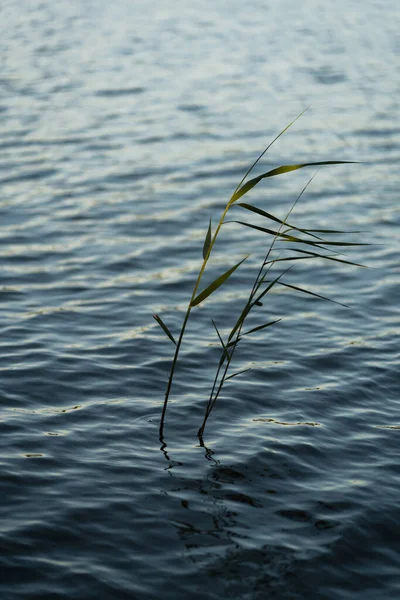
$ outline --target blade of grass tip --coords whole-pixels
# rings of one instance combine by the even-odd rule
[[[205,260],[208,256],[211,245],[212,234],[211,225],[211,216],[210,218],[209,225],[204,243],[203,248],[203,259]]]
[[[255,167],[261,159],[276,141],[294,124],[297,120],[301,118],[306,111],[311,107],[308,106],[299,114],[282,130],[278,134],[266,147],[248,169],[235,189],[233,196],[237,192],[242,185],[245,180]],[[232,197],[230,201],[231,204]]]
[[[225,378],[225,382],[226,381],[235,377],[243,373],[247,372],[251,370],[251,368],[247,368],[228,376],[228,377]]]
[[[291,284],[287,284],[282,282],[277,282],[281,285],[312,296],[325,300],[342,306],[348,308],[348,305],[342,303],[337,301],[305,289]]]
[[[228,346],[224,343],[217,327],[213,319],[211,319],[218,336],[221,344],[223,348],[223,352],[221,357],[219,361],[219,365],[213,382],[212,388],[209,399],[207,403],[205,414],[202,427],[200,427],[198,434],[201,435],[201,432],[204,427],[205,423],[212,408],[212,401],[215,388],[217,384],[220,371],[224,363],[226,358],[229,364],[230,354],[228,350],[227,351]]]
[[[269,260],[264,263],[265,266],[273,264],[279,262],[290,261],[309,260],[313,259],[313,256],[306,256],[298,257],[288,256],[290,257],[278,258]],[[296,250],[294,249],[289,249],[294,251]]]
[[[192,307],[196,306],[202,302],[223,284],[232,274],[248,257],[247,255],[245,258],[240,261],[212,282],[212,283],[193,299],[190,306]]]
[[[344,235],[353,234],[357,234],[366,233],[363,231],[350,231],[340,230],[320,229],[307,229],[306,231],[309,233],[313,233],[332,234],[340,234]]]
[[[222,347],[224,351],[223,356],[229,357],[229,353],[220,333],[214,320],[212,318],[211,320],[212,322],[217,334]]]
[[[247,335],[252,333],[263,329],[273,325],[281,321],[283,319],[281,318],[274,320],[262,325],[256,327],[242,334],[243,335]]]
[[[318,162],[304,163],[287,165],[283,165],[277,168],[273,169],[254,178],[243,184],[233,195],[230,201],[230,206],[234,203],[265,178],[276,176],[307,167],[314,166],[320,166],[344,164],[354,164],[359,162],[357,161],[320,161]]]
[[[169,338],[175,345],[175,347],[177,343],[169,329],[159,316],[155,314],[153,314],[153,317],[163,330]]]
[[[342,259],[337,258],[334,256],[325,255],[309,251],[302,250],[300,249],[290,248],[291,252],[292,251],[296,252],[310,256],[288,258],[287,260],[294,260],[304,258],[312,258],[316,257],[342,263],[360,267],[364,268],[368,268],[367,266],[362,264]]]

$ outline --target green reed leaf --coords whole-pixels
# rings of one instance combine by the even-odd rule
[[[232,274],[248,257],[247,255],[245,258],[238,262],[238,263],[216,279],[210,285],[194,298],[190,305],[192,307],[193,307],[199,304],[203,301],[222,285]]]
[[[211,224],[211,217],[210,220],[208,229],[204,243],[203,248],[203,259],[205,260],[209,252],[209,251],[211,244],[212,235]]]
[[[298,231],[302,233],[308,234],[315,238],[320,239],[319,237],[310,232],[316,230],[308,230],[296,227],[287,222],[282,220],[267,212],[252,205],[245,203],[239,203],[238,205],[246,209],[259,215],[274,221],[278,223],[286,226],[291,229]]]
[[[221,336],[216,324],[213,319],[211,319],[214,327],[218,336],[218,337],[223,349],[223,352],[218,365],[222,366],[225,361],[225,359],[229,360],[230,356],[228,349],[228,346],[224,342]]]
[[[340,230],[320,229],[308,229],[303,231],[307,231],[307,233],[311,233],[334,234],[346,235],[349,234],[356,234],[365,233],[365,231],[348,231]],[[299,230],[302,231],[304,230]]]
[[[241,186],[232,196],[229,202],[229,206],[234,203],[259,183],[262,179],[283,174],[311,166],[318,166],[340,164],[351,164],[358,161],[321,161],[323,162],[304,163],[300,164],[284,165],[260,175],[250,180]]]
[[[222,338],[215,322],[213,319],[211,319],[214,327],[218,336],[220,342],[222,346],[225,353],[228,354],[226,345],[225,344]]]
[[[325,255],[309,251],[298,249],[292,248],[289,250],[303,254],[308,255],[303,257],[294,257],[286,259],[288,260],[294,260],[304,258],[311,258],[316,257],[342,263],[360,267],[367,268],[366,266],[359,263],[354,262],[338,258],[334,256]],[[276,259],[279,260],[284,260],[282,259]]]
[[[295,256],[297,257],[291,256],[287,256],[289,257],[279,258],[275,258],[264,262],[264,266],[268,265],[272,265],[278,262],[291,261],[297,261],[311,259],[314,257],[312,256],[300,256],[302,257]],[[289,249],[295,251],[297,251],[294,249]]]
[[[292,242],[305,244],[320,248],[322,247],[321,244],[332,246],[350,247],[355,246],[366,246],[370,244],[366,243],[346,242],[339,242],[322,239],[320,241],[316,242],[309,240],[307,240],[283,233],[249,223],[233,220],[235,221],[227,221],[227,223],[235,223],[243,225],[274,236],[275,237],[283,238],[284,240]]]
[[[225,381],[226,381],[237,376],[250,370],[251,370],[251,368],[247,368],[247,369],[242,370],[231,375],[227,377],[225,377]]]
[[[164,331],[171,341],[176,345],[178,345],[177,344],[172,334],[169,329],[159,316],[155,314],[153,314],[153,317]]]
[[[283,319],[281,318],[275,320],[256,327],[244,333],[243,334],[243,335],[247,335],[273,325],[279,322]]]
[[[305,289],[291,284],[287,284],[282,282],[279,282],[280,285],[290,288],[315,297],[326,300],[333,303],[338,304],[347,308],[348,308],[348,305],[342,303],[331,299],[327,297],[318,294]]]

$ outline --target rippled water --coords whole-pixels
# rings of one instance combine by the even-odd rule
[[[3,1],[0,8],[0,108],[1,378],[0,383],[1,599],[182,599],[191,598],[375,600],[400,598],[400,516],[397,497],[400,483],[399,293],[399,10],[397,2],[355,1],[208,2],[72,1]],[[209,281],[247,254],[252,255],[228,285],[196,311],[187,334],[166,419],[165,446],[161,452],[157,431],[173,347],[151,317],[159,313],[177,333],[201,259],[201,250],[210,215],[215,221],[246,168],[268,142],[310,103],[312,107],[269,152],[260,168],[264,170],[293,161],[359,160],[365,163],[320,170],[296,209],[297,223],[365,231],[364,237],[375,244],[351,252],[351,259],[369,265],[370,269],[320,264],[295,268],[292,281],[350,306],[346,308],[281,289],[271,296],[266,319],[285,317],[281,324],[258,334],[239,350],[237,366],[253,370],[227,384],[207,428],[204,449],[196,438],[218,354],[218,341],[209,325],[211,315],[224,330],[244,299],[260,258],[264,237],[233,224],[224,228],[208,273]],[[266,181],[251,192],[251,202],[283,216],[312,173],[303,171]]]

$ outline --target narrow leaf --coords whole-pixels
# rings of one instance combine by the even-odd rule
[[[302,260],[311,259],[314,257],[312,256],[306,256],[298,257],[288,256],[290,257],[278,258],[269,260],[265,262],[264,261],[264,266],[268,265],[272,265],[277,262],[289,261]],[[297,251],[296,249],[292,249],[290,250]]]
[[[284,286],[313,296],[322,299],[338,304],[347,308],[348,308],[348,306],[342,303],[323,296],[310,291],[290,284],[282,283],[284,282],[278,282],[281,283],[279,284]]]
[[[281,318],[275,320],[262,325],[254,328],[244,333],[243,335],[247,335],[251,333],[255,332],[270,326],[281,321],[283,319]]]
[[[214,320],[212,319],[211,318],[214,327],[215,329],[221,344],[225,352],[227,353],[227,348],[220,334],[216,324]]]
[[[242,370],[231,375],[225,378],[225,382],[226,381],[241,374],[250,370],[251,370],[251,368],[247,368],[247,369]]]
[[[193,307],[199,304],[204,300],[223,284],[230,276],[248,257],[247,255],[246,257],[215,280],[195,298],[193,300],[190,306]]]
[[[153,317],[164,331],[166,334],[175,345],[177,345],[177,344],[173,336],[168,328],[159,316],[155,314],[153,314]]]
[[[344,247],[353,246],[365,246],[370,245],[367,243],[345,242],[338,242],[326,240],[321,240],[321,242],[314,242],[310,240],[306,240],[299,238],[295,236],[289,235],[275,231],[270,229],[259,226],[253,224],[240,221],[227,221],[227,222],[232,222],[243,225],[274,236],[277,237],[283,238],[288,241],[306,244],[321,248],[321,243],[332,246],[340,246]]]
[[[273,215],[254,206],[246,203],[239,203],[238,205],[248,210],[260,215],[264,217],[286,226],[291,229],[298,231],[302,233],[308,234],[315,238],[320,239],[318,236],[312,234],[311,232],[316,230],[308,230],[299,228],[289,223],[278,218]]]
[[[323,161],[321,162],[305,163],[301,164],[283,165],[279,167],[258,176],[250,180],[241,186],[232,196],[229,202],[230,205],[234,203],[260,182],[264,178],[275,176],[311,166],[317,166],[339,164],[350,164],[358,161]]]
[[[209,251],[211,243],[211,238],[212,234],[211,227],[211,217],[210,220],[208,229],[204,243],[203,248],[203,259],[205,260]]]
[[[320,229],[307,229],[309,230],[304,230],[304,231],[316,233],[331,234],[344,234],[342,235],[351,234],[355,234],[366,233],[363,231],[348,231],[340,230]]]
[[[342,259],[337,258],[333,256],[329,256],[309,251],[299,249],[291,248],[292,251],[304,254],[309,256],[301,257],[294,257],[287,260],[292,260],[304,258],[311,258],[316,257],[343,263],[355,266],[366,268],[365,265]]]
[[[309,107],[307,107],[282,130],[280,132],[266,147],[261,153],[258,157],[249,168],[239,183],[235,190],[237,192],[247,177],[253,170],[257,164],[270,148],[297,120],[307,111]]]

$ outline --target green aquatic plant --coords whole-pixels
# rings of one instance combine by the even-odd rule
[[[275,230],[240,221],[232,221],[247,227],[253,228],[267,234],[272,238],[259,268],[249,295],[241,312],[224,343],[216,323],[212,320],[213,325],[222,348],[221,355],[206,408],[202,424],[198,432],[198,436],[202,442],[206,423],[212,411],[226,381],[250,370],[249,368],[232,374],[228,374],[236,348],[243,337],[265,329],[280,322],[282,318],[264,322],[244,332],[242,330],[250,314],[259,307],[263,306],[265,297],[275,286],[279,285],[325,300],[344,306],[346,305],[301,287],[283,281],[283,277],[291,270],[294,264],[279,272],[277,276],[271,276],[270,272],[277,264],[286,261],[291,262],[317,259],[342,263],[359,267],[364,266],[340,257],[334,249],[338,247],[365,245],[341,240],[327,240],[324,236],[328,235],[333,236],[358,233],[354,231],[345,232],[337,230],[299,228],[288,221],[296,205],[313,179],[312,177],[296,199],[283,221],[272,214],[246,203],[239,203],[240,207],[279,224],[279,228]],[[280,241],[293,243],[296,247],[284,248],[279,248],[279,255],[274,258],[275,244]],[[314,250],[309,249],[310,245]],[[291,234],[295,231],[296,235]]]
[[[159,315],[153,316],[175,347],[162,410],[159,433],[162,443],[167,408],[180,351],[189,319],[193,309],[203,302],[223,285],[229,278],[246,260],[247,256],[227,270],[201,291],[200,285],[215,243],[223,225],[229,222],[226,218],[229,211],[235,206],[274,222],[280,226],[277,230],[237,220],[232,221],[272,236],[272,240],[258,272],[246,303],[228,337],[224,342],[216,324],[212,321],[223,351],[221,356],[201,427],[198,434],[201,439],[205,426],[226,381],[243,372],[227,375],[236,349],[244,336],[276,324],[280,319],[275,320],[262,324],[242,333],[246,320],[255,308],[262,305],[261,301],[271,289],[279,284],[320,298],[328,299],[315,293],[282,281],[282,277],[289,271],[290,267],[271,279],[267,279],[273,267],[282,262],[311,259],[321,259],[356,265],[339,257],[335,254],[326,254],[334,247],[361,245],[352,242],[327,240],[321,236],[345,233],[335,230],[316,230],[297,227],[287,221],[304,190],[298,197],[284,220],[250,204],[238,201],[259,183],[265,179],[308,167],[344,164],[355,161],[323,161],[284,165],[247,180],[250,174],[261,159],[270,148],[293,124],[305,112],[303,111],[271,141],[250,167],[240,181],[226,205],[214,230],[210,219],[202,250],[203,259],[186,311],[178,338],[176,339]],[[296,245],[291,250],[294,254],[275,257],[272,254],[278,241]]]

